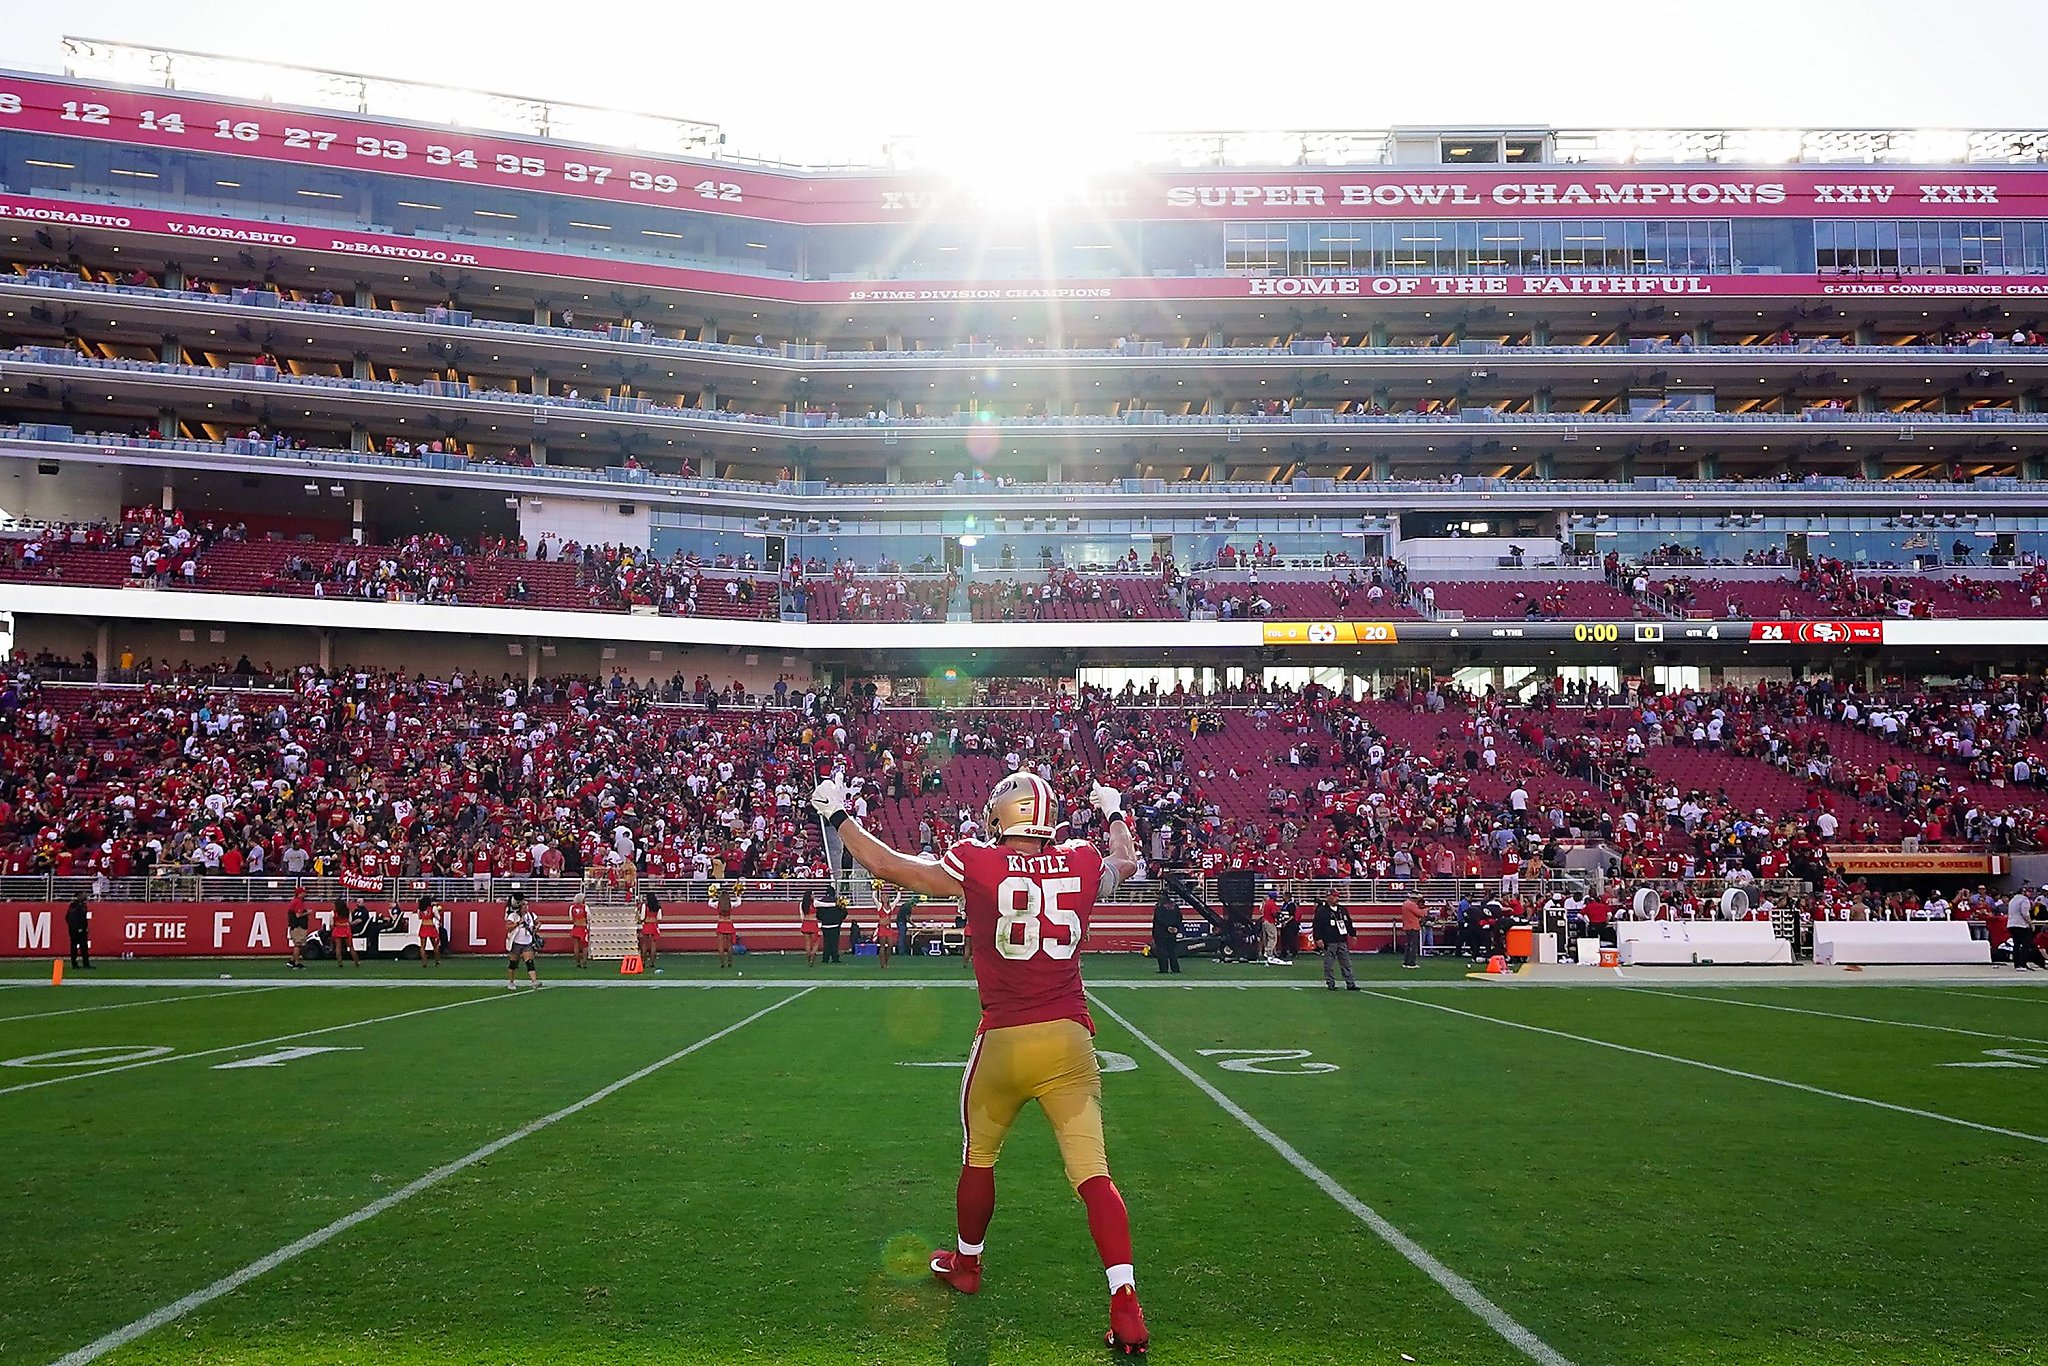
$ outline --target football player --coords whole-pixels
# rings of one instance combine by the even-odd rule
[[[877,879],[928,897],[961,900],[983,1014],[963,1081],[961,1108],[965,1140],[956,1197],[958,1245],[931,1258],[935,1276],[963,1294],[979,1290],[984,1242],[995,1204],[994,1166],[1007,1133],[1026,1101],[1036,1100],[1055,1130],[1067,1176],[1084,1205],[1112,1295],[1106,1345],[1122,1356],[1144,1355],[1150,1343],[1135,1288],[1128,1210],[1109,1175],[1100,1112],[1101,1085],[1078,954],[1096,903],[1138,870],[1133,836],[1117,791],[1096,784],[1088,798],[1108,824],[1107,857],[1086,841],[1058,842],[1059,804],[1050,784],[1032,773],[1016,772],[997,783],[983,812],[987,839],[959,840],[937,859],[902,854],[864,830],[846,810],[846,787],[835,777],[818,783],[810,801],[822,820],[836,828],[848,852]]]

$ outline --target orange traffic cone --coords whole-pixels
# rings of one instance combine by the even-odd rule
[[[51,982],[52,986],[61,986],[64,979],[64,969],[65,965],[63,960],[53,960]]]
[[[641,957],[637,952],[626,955],[620,962],[620,975],[641,975],[644,970],[643,962]]]
[[[1502,956],[1496,955],[1489,958],[1486,970],[1488,974],[1498,975],[1505,974],[1507,970],[1506,959]]]

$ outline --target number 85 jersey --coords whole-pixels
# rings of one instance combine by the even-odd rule
[[[1078,841],[1046,846],[1034,853],[976,840],[963,840],[949,848],[939,863],[965,887],[966,931],[983,1011],[982,1030],[1064,1019],[1076,1020],[1093,1032],[1079,966],[1079,951],[1099,896],[1113,892],[1117,878],[1094,845]]]

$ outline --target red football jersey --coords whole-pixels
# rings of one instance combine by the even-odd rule
[[[1095,846],[1079,841],[1049,846],[1036,854],[975,840],[963,840],[949,847],[940,864],[962,883],[972,962],[983,1007],[983,1030],[1063,1019],[1074,1019],[1094,1032],[1086,1004],[1078,954],[1102,884],[1105,860]]]

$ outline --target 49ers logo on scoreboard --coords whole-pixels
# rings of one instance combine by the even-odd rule
[[[1803,621],[1760,621],[1751,623],[1750,637],[1751,643],[1790,643],[1834,645],[1883,644],[1883,622]]]

